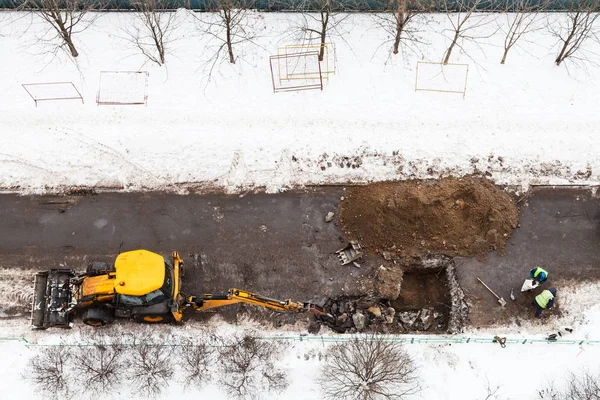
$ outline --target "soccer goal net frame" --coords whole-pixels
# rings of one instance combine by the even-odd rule
[[[24,83],[22,86],[33,100],[37,108],[38,102],[43,101],[66,100],[81,100],[82,104],[84,104],[84,99],[79,91],[72,82],[43,82],[41,83]]]
[[[462,94],[464,100],[466,94],[469,68],[469,64],[459,64],[451,63],[445,64],[438,62],[434,62],[418,61],[416,68],[415,91],[440,92],[447,93],[451,93]],[[424,66],[426,65],[434,65],[440,67],[438,74],[443,76],[445,73],[444,69],[451,68],[459,68],[464,71],[464,78],[461,82],[457,82],[456,89],[450,89],[438,88],[426,87],[420,86],[419,82],[419,76],[420,66]],[[460,90],[458,87],[460,83]]]
[[[147,101],[148,97],[147,92],[149,72],[145,71],[100,71],[99,87],[96,101],[98,105],[147,105]]]
[[[269,58],[272,81],[272,85],[274,93],[290,91],[311,90],[323,90],[323,76],[321,72],[320,62],[318,61],[319,51],[309,51],[307,52],[302,52],[274,55]],[[310,61],[310,65],[315,65],[314,72],[312,69],[309,71],[304,70],[304,76],[293,79],[289,79],[288,74],[289,70],[288,65],[290,62],[296,65],[302,65],[306,66]]]

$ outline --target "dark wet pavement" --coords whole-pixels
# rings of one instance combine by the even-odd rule
[[[335,222],[325,223],[324,218],[328,211],[336,211],[344,189],[340,187],[320,187],[279,194],[249,194],[244,196],[212,195],[180,195],[161,193],[105,193],[87,196],[21,196],[6,194],[0,196],[0,267],[47,269],[63,264],[82,271],[90,260],[110,261],[121,251],[144,248],[166,255],[178,249],[186,263],[184,290],[189,294],[225,291],[232,286],[283,299],[323,302],[329,297],[360,294],[357,282],[360,275],[369,275],[383,260],[376,256],[368,256],[360,262],[361,268],[341,265],[333,253],[346,243]],[[532,266],[541,265],[551,273],[545,287],[559,288],[572,280],[600,280],[600,199],[589,189],[535,187],[529,196],[521,202],[520,228],[516,229],[506,248],[500,253],[490,254],[486,262],[470,259],[461,260],[458,268],[459,278],[471,306],[471,322],[477,326],[523,318],[532,318],[534,310],[529,305],[533,294],[520,294],[521,285]],[[500,307],[494,297],[476,280],[477,275],[509,303],[505,308]],[[509,299],[511,287],[518,299],[513,302]]]
[[[490,254],[485,263],[474,259],[464,259],[457,268],[460,282],[469,299],[471,322],[476,326],[513,321],[518,322],[523,319],[533,319],[536,309],[530,305],[532,299],[544,289],[556,287],[558,291],[557,310],[544,312],[545,318],[560,311],[561,287],[582,281],[591,280],[596,281],[600,279],[600,197],[588,188],[564,188],[534,187],[527,198],[521,202],[520,227],[515,230],[505,249],[500,252]],[[533,292],[520,292],[521,287],[530,270],[537,265],[549,271],[549,280]],[[508,303],[505,307],[501,307],[494,296],[490,293],[475,279],[479,276],[499,296],[505,299]],[[510,289],[514,289],[515,301],[510,300]]]

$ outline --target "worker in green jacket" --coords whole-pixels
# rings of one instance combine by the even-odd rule
[[[534,267],[530,272],[530,278],[536,281],[540,283],[538,284],[542,284],[547,280],[548,276],[548,272],[540,267]]]
[[[543,309],[549,309],[553,307],[555,301],[557,290],[554,288],[550,288],[552,289],[542,291],[539,295],[537,295],[531,304],[536,306],[536,312],[535,317],[540,319]]]

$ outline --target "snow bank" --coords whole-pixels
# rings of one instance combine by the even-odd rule
[[[212,50],[207,37],[197,30],[195,20],[181,10],[177,14],[177,29],[169,46],[165,67],[148,62],[125,38],[124,27],[134,23],[135,13],[109,13],[101,16],[91,28],[74,36],[81,55],[74,64],[61,53],[52,59],[49,44],[38,40],[48,28],[38,18],[12,12],[2,13],[0,49],[0,188],[22,192],[41,192],[73,186],[90,186],[129,190],[157,190],[218,189],[232,192],[260,186],[275,191],[298,185],[357,182],[470,174],[476,171],[489,174],[497,183],[526,187],[530,184],[598,183],[600,171],[600,141],[597,137],[599,92],[597,82],[600,66],[554,65],[555,41],[544,29],[532,33],[510,52],[506,65],[500,65],[503,38],[501,29],[479,47],[465,42],[463,52],[456,48],[450,62],[469,64],[466,95],[415,91],[417,56],[389,56],[386,32],[375,28],[371,15],[352,15],[341,30],[345,38],[332,38],[337,47],[336,72],[326,80],[324,90],[273,94],[268,59],[281,46],[294,43],[290,30],[298,14],[250,13],[251,23],[260,33],[256,46],[247,43],[235,49],[239,58],[235,66],[218,62],[210,80],[206,66]],[[148,106],[97,106],[95,102],[101,70],[149,70]],[[84,97],[85,105],[78,101],[40,102],[37,109],[21,83],[72,81]],[[423,27],[423,61],[440,61],[448,43],[448,19],[442,15],[432,15]],[[505,17],[500,17],[483,28],[492,33]],[[589,55],[600,51],[598,43],[588,42]],[[544,18],[565,18],[560,14],[550,14]]]

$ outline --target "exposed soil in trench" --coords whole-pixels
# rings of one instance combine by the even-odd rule
[[[485,178],[465,177],[461,178],[446,178],[439,180],[420,180],[382,183],[350,188],[340,207],[340,226],[350,239],[358,241],[368,252],[387,253],[393,258],[410,258],[426,254],[442,254],[450,256],[471,256],[485,258],[489,252],[504,248],[513,230],[518,224],[519,210],[511,196]]]

